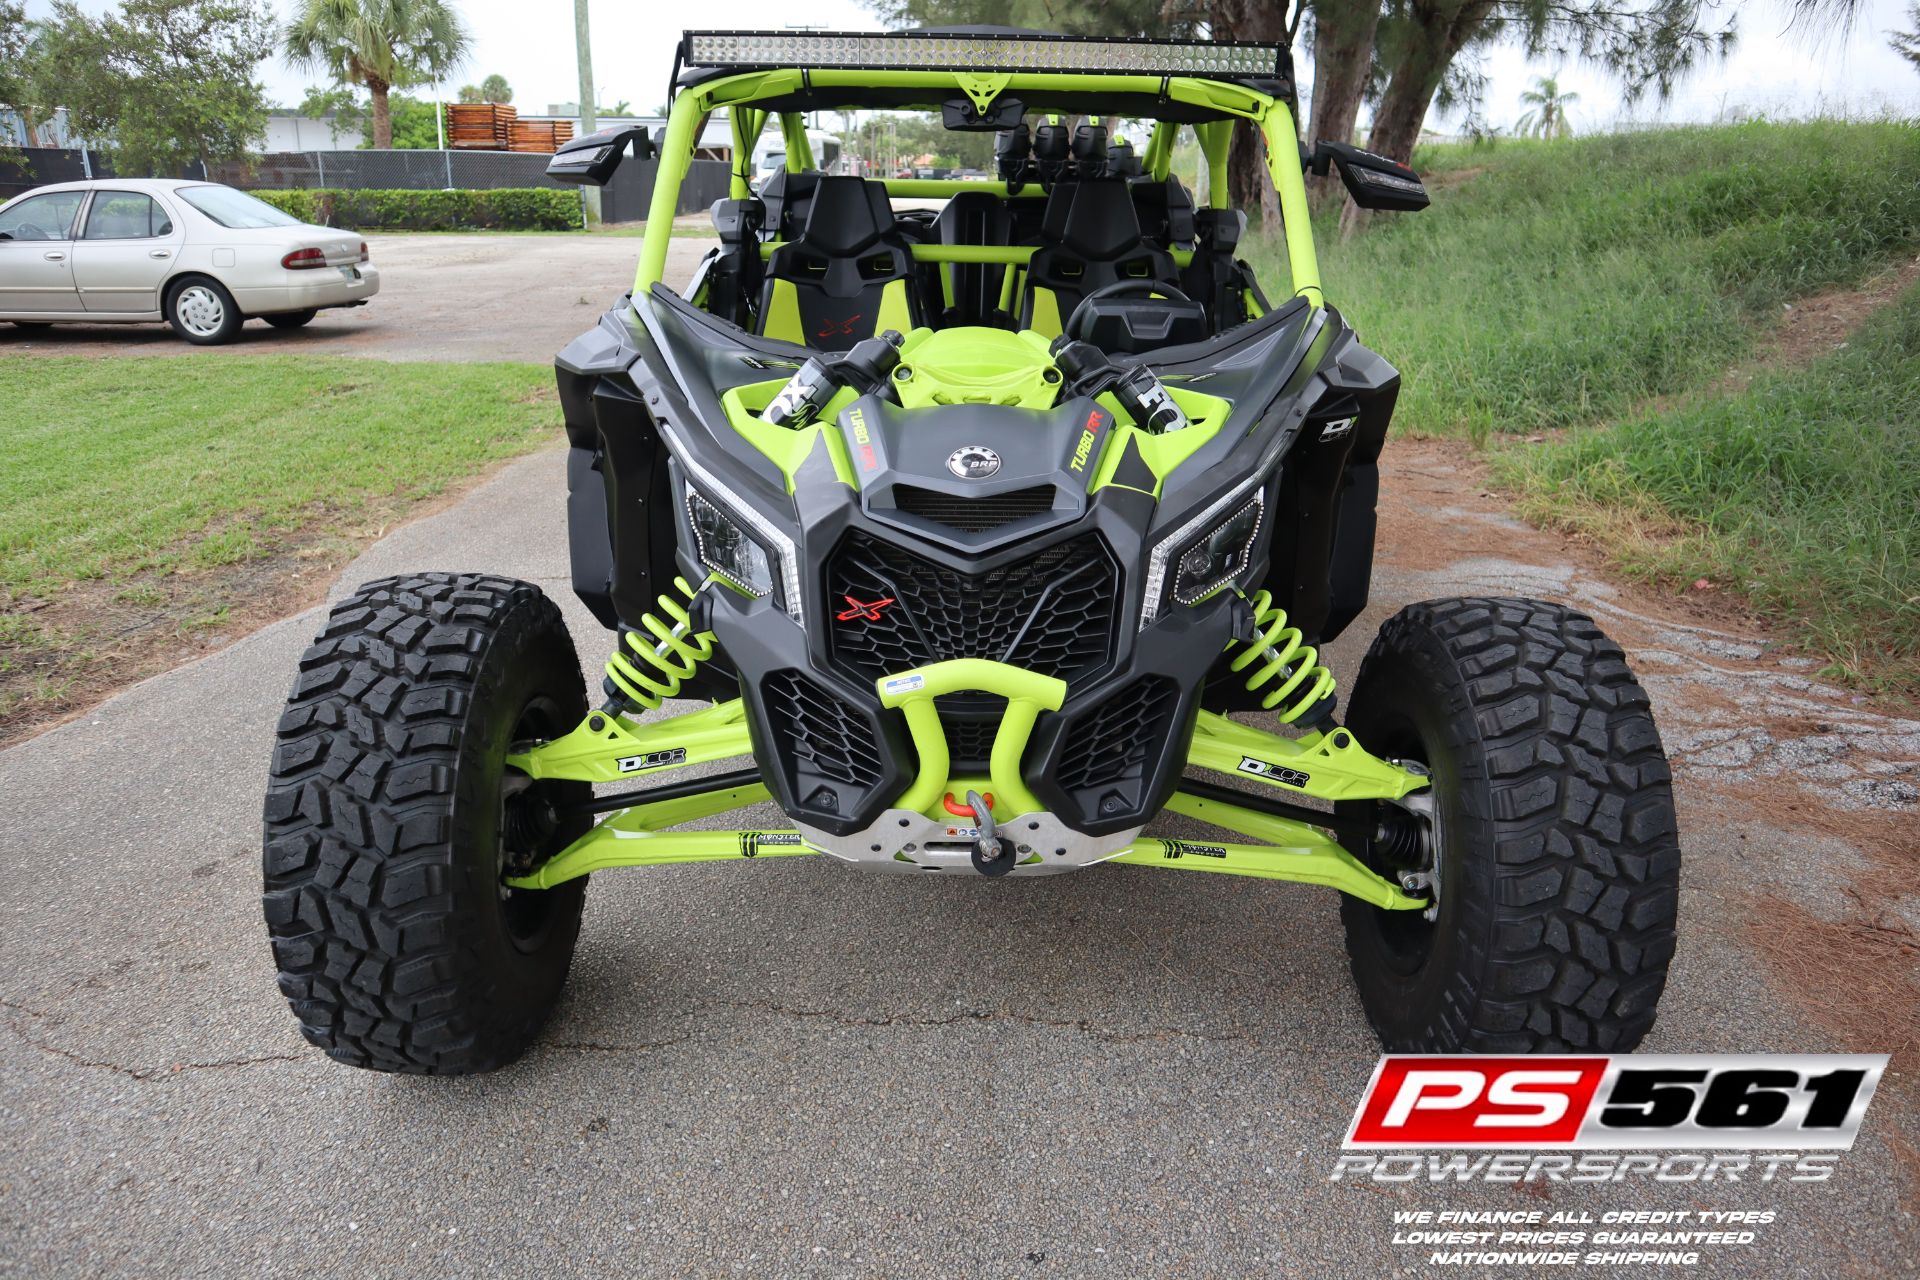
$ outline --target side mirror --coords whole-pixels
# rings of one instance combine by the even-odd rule
[[[656,153],[655,145],[643,127],[619,125],[570,140],[555,153],[546,170],[546,176],[554,181],[584,185],[605,186],[624,157],[628,143],[632,144],[635,157],[642,160],[652,158]]]
[[[1314,174],[1325,176],[1331,164],[1337,168],[1344,185],[1356,205],[1364,209],[1406,211],[1417,211],[1429,207],[1429,196],[1415,171],[1392,160],[1350,145],[1322,140],[1318,142],[1307,165]]]

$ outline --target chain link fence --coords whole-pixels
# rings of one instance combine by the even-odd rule
[[[251,160],[214,166],[210,175],[195,170],[172,176],[208,179],[244,189],[296,189],[399,190],[532,188],[565,186],[546,179],[545,169],[552,156],[536,153],[466,150],[327,150],[269,153]],[[115,173],[109,155],[68,149],[7,149],[0,157],[0,201],[47,183],[125,176]],[[659,162],[626,160],[602,194],[602,218],[609,223],[643,221],[650,207]],[[679,190],[675,214],[701,213],[729,192],[729,166],[722,161],[695,160]]]

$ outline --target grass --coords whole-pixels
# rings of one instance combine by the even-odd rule
[[[1529,514],[1598,533],[1630,569],[1675,581],[1704,577],[1737,587],[1806,643],[1835,657],[1841,671],[1911,696],[1920,694],[1920,287],[1914,287],[1866,323],[1845,348],[1805,369],[1764,373],[1740,392],[1630,418],[1604,431],[1581,431],[1550,447],[1499,454],[1495,472],[1529,495]]]
[[[1405,430],[1475,438],[1601,422],[1629,415],[1647,401],[1708,385],[1752,346],[1756,319],[1776,313],[1782,301],[1827,286],[1853,283],[1897,254],[1920,251],[1920,128],[1898,123],[1816,123],[1679,129],[1574,139],[1425,149],[1415,160],[1435,181],[1435,205],[1418,215],[1380,215],[1367,233],[1343,244],[1330,220],[1319,235],[1326,295],[1406,378],[1396,419]],[[1264,279],[1286,280],[1284,260],[1269,249],[1253,251]]]
[[[404,364],[288,356],[114,360],[54,357],[0,361],[0,447],[9,461],[0,471],[0,722],[44,714],[72,694],[95,692],[115,669],[135,672],[146,658],[253,616],[301,565],[339,558],[408,510],[489,465],[557,438],[550,370],[519,364]]]
[[[1589,532],[1628,570],[1665,582],[1731,586],[1790,635],[1831,658],[1830,671],[1913,697],[1920,687],[1920,297],[1909,290],[1839,353],[1808,368],[1775,367],[1742,388],[1726,374],[1751,356],[1786,302],[1814,291],[1851,286],[1920,251],[1920,126],[1828,121],[1657,131],[1556,141],[1424,148],[1414,159],[1434,189],[1434,207],[1417,215],[1381,215],[1365,233],[1341,243],[1331,215],[1320,231],[1325,294],[1404,375],[1397,429],[1494,443],[1496,473],[1522,492],[1524,511],[1538,521]],[[1523,450],[1499,442],[1514,435],[1546,433],[1544,445]],[[1269,278],[1286,279],[1269,245]]]

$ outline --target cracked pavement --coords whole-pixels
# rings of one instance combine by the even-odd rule
[[[545,1037],[523,1062],[486,1078],[416,1080],[352,1072],[304,1045],[275,987],[258,906],[258,814],[273,721],[317,614],[309,610],[0,755],[0,1072],[0,1275],[560,1275],[1387,1276],[1414,1272],[1424,1251],[1390,1244],[1394,1208],[1779,1208],[1754,1245],[1708,1251],[1693,1275],[1911,1275],[1913,1187],[1893,1144],[1916,1140],[1910,1089],[1884,1084],[1860,1142],[1828,1184],[1760,1187],[1379,1187],[1326,1180],[1378,1051],[1348,981],[1334,894],[1322,889],[1122,867],[1038,880],[869,877],[809,858],[608,872],[594,878],[572,981]],[[1649,1051],[1837,1050],[1841,1041],[1754,956],[1742,914],[1757,889],[1789,894],[1830,915],[1850,909],[1839,887],[1866,862],[1844,839],[1768,824],[1765,806],[1719,804],[1721,781],[1772,787],[1809,759],[1838,785],[1910,782],[1914,726],[1876,714],[1748,639],[1658,617],[1623,590],[1534,548],[1487,507],[1468,511],[1457,555],[1434,533],[1430,498],[1461,485],[1443,455],[1391,449],[1375,606],[1329,653],[1345,679],[1381,618],[1406,601],[1448,591],[1533,591],[1583,602],[1628,641],[1678,758],[1686,861],[1679,957]],[[567,590],[560,454],[552,450],[512,465],[448,510],[395,531],[341,575],[343,586],[404,568],[485,569],[535,579],[562,602],[590,667],[606,642]],[[1480,520],[1498,555],[1467,547]],[[1855,797],[1902,812],[1895,792]],[[1176,818],[1157,833],[1200,834]]]

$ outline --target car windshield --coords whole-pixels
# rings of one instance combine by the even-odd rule
[[[250,195],[226,186],[207,185],[181,188],[177,191],[178,196],[203,214],[224,227],[235,229],[244,229],[300,225],[300,220]]]

